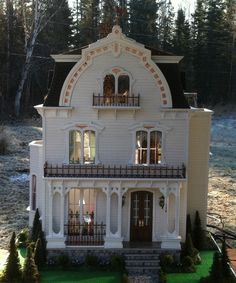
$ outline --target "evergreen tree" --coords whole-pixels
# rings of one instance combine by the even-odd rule
[[[43,248],[41,241],[41,240],[39,237],[38,240],[36,242],[34,252],[34,259],[35,263],[37,266],[38,270],[42,270],[41,269],[45,264],[45,260]]]
[[[218,283],[222,283],[223,281],[222,271],[221,258],[220,254],[217,252],[214,253],[213,263],[210,272],[210,278],[211,282]]]
[[[159,10],[158,25],[158,41],[161,48],[166,51],[172,51],[173,34],[174,24],[174,10],[172,4],[170,0],[165,0],[160,6]]]
[[[223,278],[226,279],[231,277],[231,272],[229,264],[229,258],[228,258],[226,242],[225,236],[224,234],[223,239],[221,250],[222,255],[221,256],[222,273]]]
[[[191,218],[190,214],[187,214],[186,227],[186,238],[189,233],[192,237],[192,229]]]
[[[127,0],[120,0],[118,1],[119,5],[119,10],[120,10],[119,12],[120,16],[119,14],[120,19],[119,23],[122,29],[122,32],[126,34],[128,34],[128,7]]]
[[[157,43],[157,25],[158,5],[155,0],[130,0],[129,10],[130,16],[130,37],[138,41],[139,42],[151,47],[156,47]]]
[[[33,256],[31,247],[29,246],[27,249],[27,254],[23,269],[22,276],[22,282],[25,283],[38,283],[39,281],[39,275],[37,267],[35,263],[34,258]]]
[[[193,16],[192,28],[193,42],[193,59],[194,79],[194,83],[193,88],[198,91],[198,99],[200,102],[204,101],[205,87],[206,71],[205,67],[207,54],[206,51],[206,41],[207,35],[206,30],[207,22],[206,24],[207,12],[207,0],[197,0],[196,7]]]
[[[196,211],[194,224],[193,235],[193,239],[194,245],[198,250],[202,250],[204,248],[205,244],[205,234],[202,228],[199,213],[200,212]]]
[[[15,245],[16,237],[15,232],[13,232],[12,235],[10,242],[9,250],[9,254],[4,272],[4,282],[14,283],[15,282],[20,282],[21,276],[21,270],[20,263],[17,250]]]
[[[42,226],[40,218],[40,216],[38,208],[37,207],[35,214],[33,222],[33,224],[31,232],[31,238],[30,236],[31,241],[36,242],[42,230]]]

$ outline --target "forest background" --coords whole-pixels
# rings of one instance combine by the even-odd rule
[[[32,106],[42,103],[50,87],[50,75],[54,67],[54,62],[50,55],[60,53],[66,50],[81,48],[107,35],[118,18],[124,33],[128,36],[149,47],[184,56],[181,65],[181,70],[185,92],[198,92],[198,100],[201,105],[214,105],[218,103],[229,103],[236,102],[236,67],[235,28],[236,8],[235,0],[197,0],[193,12],[189,18],[183,9],[179,9],[175,14],[171,0],[74,0],[71,9],[66,0],[0,0],[0,119],[6,119],[37,114]]]

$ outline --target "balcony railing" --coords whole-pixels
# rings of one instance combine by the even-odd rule
[[[185,178],[186,174],[186,169],[184,165],[180,166],[163,166],[153,165],[147,166],[143,165],[125,166],[116,166],[94,165],[80,165],[76,164],[64,165],[50,165],[47,163],[45,163],[44,168],[44,177],[66,177],[89,178],[142,178],[164,178],[181,179]]]
[[[91,246],[96,246],[103,245],[104,243],[104,237],[106,233],[106,225],[102,223],[100,224],[90,222],[88,225],[88,223],[72,222],[74,223],[69,223],[65,225],[66,245],[70,245]]]
[[[117,95],[107,96],[97,95],[93,94],[93,106],[98,107],[139,107],[140,105],[140,97],[139,93],[137,96],[131,95],[133,96]]]

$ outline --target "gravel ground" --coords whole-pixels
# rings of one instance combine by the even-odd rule
[[[19,122],[9,123],[0,128],[0,134],[4,131],[9,141],[9,151],[7,155],[0,155],[0,248],[6,248],[12,231],[18,232],[28,225],[28,214],[27,210],[29,194],[29,180],[28,176],[29,170],[29,150],[28,143],[34,140],[41,139],[42,134],[41,125],[41,120],[28,120]],[[236,201],[236,111],[225,109],[217,109],[213,119],[209,180],[209,189],[208,212],[221,214],[226,227],[236,231],[236,212],[235,214]]]

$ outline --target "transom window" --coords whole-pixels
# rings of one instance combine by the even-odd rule
[[[138,164],[157,164],[161,163],[162,155],[162,132],[158,131],[148,131],[142,130],[136,132],[136,142],[135,163]]]
[[[69,163],[90,164],[95,164],[96,146],[96,138],[95,131],[89,130],[83,131],[75,130],[71,130],[69,133]]]

